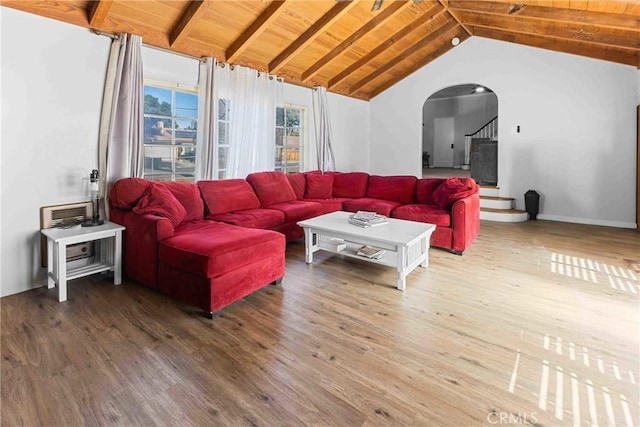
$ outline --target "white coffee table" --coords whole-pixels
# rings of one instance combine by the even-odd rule
[[[419,265],[424,268],[428,267],[429,259],[429,244],[431,235],[437,226],[432,224],[389,218],[388,224],[367,228],[363,228],[349,223],[348,218],[352,213],[339,211],[323,215],[297,223],[304,229],[305,237],[305,261],[309,264],[313,262],[313,253],[319,250],[327,251],[387,266],[397,268],[397,288],[404,291],[406,287],[406,276]],[[386,250],[385,256],[380,259],[372,259],[356,255],[357,249],[364,245],[370,245]],[[333,238],[343,239],[347,244],[346,250],[338,251],[319,246],[321,241],[327,241]]]

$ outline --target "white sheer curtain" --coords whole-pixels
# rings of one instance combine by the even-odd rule
[[[214,92],[219,98],[225,100],[228,110],[229,118],[226,140],[228,144],[226,171],[225,178],[243,178],[250,173],[265,170],[273,170],[275,166],[275,130],[276,108],[282,104],[283,90],[282,80],[274,76],[244,67],[226,65],[222,68],[217,68],[214,86],[218,86]]]
[[[127,34],[121,34],[112,42],[109,58],[104,91],[100,125],[99,144],[99,170],[102,187],[106,199],[111,185],[120,178],[129,177],[142,177],[144,165],[143,126],[143,74],[141,48],[142,40],[140,36]]]
[[[316,134],[316,142],[318,169],[322,171],[330,171],[335,170],[335,161],[332,143],[332,138],[329,111],[326,88],[322,87],[315,87],[313,91],[313,102],[314,122]]]
[[[217,62],[215,58],[206,58],[206,60],[200,63],[199,78],[199,109],[202,117],[199,124],[197,145],[196,152],[196,181],[201,180],[210,180],[215,178],[217,156],[216,152],[218,107],[216,78],[218,66]]]

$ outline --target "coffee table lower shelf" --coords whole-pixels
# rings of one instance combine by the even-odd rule
[[[305,260],[307,264],[313,263],[313,253],[320,250],[390,267],[397,268],[397,289],[406,290],[406,276],[419,266],[426,268],[429,262],[429,240],[435,226],[429,224],[413,223],[406,221],[390,219],[390,228],[376,230],[360,229],[355,226],[345,227],[345,212],[337,212],[298,223],[305,231]],[[368,258],[357,254],[358,249],[364,245],[368,245],[385,250],[385,255],[379,259]],[[344,240],[346,248],[342,250],[336,250],[319,243],[328,242],[335,238]]]

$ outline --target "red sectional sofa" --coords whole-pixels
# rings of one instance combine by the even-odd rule
[[[206,180],[195,183],[153,181],[137,178],[126,178],[114,183],[110,193],[110,220],[126,227],[124,243],[125,274],[133,279],[212,314],[227,305],[270,283],[276,283],[283,277],[285,243],[303,237],[303,231],[296,222],[338,210],[355,212],[359,210],[373,211],[390,217],[432,223],[437,226],[431,238],[431,245],[460,254],[476,239],[479,229],[479,186],[470,178],[434,178],[418,179],[412,176],[380,176],[359,172],[307,172],[291,174],[270,171],[250,174],[246,179]]]

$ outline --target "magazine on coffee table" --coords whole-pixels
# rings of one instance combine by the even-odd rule
[[[388,220],[386,216],[380,215],[373,212],[359,211],[349,216],[349,223],[355,225],[362,227],[370,227],[388,224]]]
[[[382,249],[367,245],[358,248],[357,255],[372,259],[381,259],[385,255],[386,251]]]

